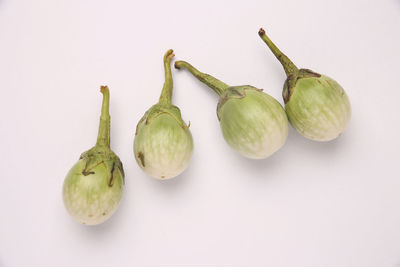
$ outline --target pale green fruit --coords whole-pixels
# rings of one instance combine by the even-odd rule
[[[72,217],[77,221],[84,224],[95,225],[103,222],[109,218],[114,213],[118,206],[123,192],[123,172],[117,167],[113,172],[113,178],[111,186],[110,183],[109,171],[106,164],[102,163],[90,169],[89,174],[83,174],[85,169],[85,160],[81,159],[70,170],[64,182],[63,191],[63,198],[66,208]]]
[[[259,34],[283,66],[287,76],[284,86],[283,95],[285,106],[289,121],[296,130],[305,137],[317,141],[329,141],[338,137],[346,128],[349,122],[351,115],[351,108],[349,100],[343,88],[334,80],[324,75],[319,74],[307,69],[298,69],[288,57],[282,53],[268,37],[263,29],[260,29]]]
[[[194,76],[214,90],[220,97],[217,109],[217,113],[224,138],[229,145],[236,151],[243,156],[254,159],[262,159],[268,157],[278,150],[285,144],[288,134],[288,122],[286,114],[279,102],[261,90],[248,85],[242,86],[229,86],[213,77],[207,74],[201,72],[185,61],[177,61],[174,66],[179,69],[184,68],[190,71]]]
[[[110,148],[110,128],[109,103],[109,92],[108,87],[102,85],[101,90],[103,94],[103,102],[98,136],[96,145],[91,149],[83,153],[78,161],[71,169],[68,173],[64,181],[63,190],[63,200],[66,208],[70,215],[78,222],[89,225],[94,225],[99,224],[110,218],[117,208],[122,197],[124,181],[124,173],[122,164],[119,158]]]
[[[298,79],[293,89],[293,92],[285,106],[285,108],[292,126],[300,133],[307,138],[318,141],[328,141],[336,138],[344,131],[351,117],[351,111],[349,99],[341,86],[332,79],[321,74],[320,77],[314,77]]]
[[[240,154],[249,158],[258,159],[266,158],[281,148],[284,144],[288,135],[288,122],[287,117],[280,103],[270,96],[251,86],[243,86],[241,87],[230,87],[221,98],[228,97],[228,100],[218,107],[218,115],[222,132],[227,143]]]
[[[172,106],[163,111],[159,107],[157,112],[150,112],[146,114],[144,119],[139,122],[134,142],[134,152],[136,161],[143,170],[152,177],[162,179],[167,179],[172,178],[182,173],[187,167],[191,158],[193,150],[193,143],[192,136],[188,128],[179,115],[172,113],[171,109],[175,108],[179,111],[178,107]]]
[[[143,171],[154,178],[163,179],[169,179],[177,176],[183,172],[188,166],[192,156],[193,150],[193,141],[189,128],[182,119],[179,108],[171,104],[172,90],[172,78],[170,66],[170,61],[173,56],[173,51],[169,50],[164,57],[164,62],[166,79],[159,102],[148,110],[139,122],[136,131],[134,141],[134,155],[137,162]]]

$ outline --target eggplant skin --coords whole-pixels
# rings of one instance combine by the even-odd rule
[[[253,159],[263,159],[270,156],[281,148],[285,144],[288,134],[288,120],[282,105],[272,97],[251,86],[241,86],[237,87],[232,87],[228,88],[225,94],[221,96],[220,103],[218,107],[218,115],[222,132],[225,140],[233,149],[243,156]]]
[[[110,186],[110,176],[106,166],[103,162],[93,168],[87,173],[84,171],[85,167],[85,159],[80,159],[69,171],[64,182],[63,189],[63,199],[65,207],[71,216],[77,221],[83,224],[92,225],[97,225],[107,220],[117,209],[123,193],[124,177],[124,173],[118,168],[113,169],[113,182]]]
[[[306,77],[297,80],[294,88],[291,88],[292,93],[285,107],[288,118],[291,124],[300,134],[309,139],[316,141],[329,141],[335,139],[344,131],[348,124],[351,116],[351,107],[349,99],[344,90],[336,81],[324,75],[317,77]]]
[[[147,123],[147,118],[139,122],[137,131],[134,142],[134,153],[136,161],[142,170],[152,177],[159,179],[168,179],[176,177],[184,171],[189,166],[193,151],[193,139],[190,131],[179,115],[169,112],[162,112],[151,117]]]

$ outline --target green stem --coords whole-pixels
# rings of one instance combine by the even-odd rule
[[[105,146],[109,148],[110,146],[110,125],[109,104],[109,90],[108,86],[101,86],[100,92],[103,94],[103,99],[101,112],[100,121],[96,146]]]
[[[172,97],[173,82],[172,78],[171,67],[171,60],[174,56],[172,48],[165,53],[164,58],[165,79],[164,85],[162,91],[159,101],[159,104],[162,104],[171,105]]]
[[[190,64],[184,61],[176,61],[175,64],[175,68],[179,69],[184,68],[185,68],[189,71],[198,79],[205,84],[211,88],[220,96],[224,93],[224,92],[229,86],[223,82],[217,79],[210,75],[203,73],[199,71]]]
[[[259,35],[261,38],[267,45],[276,57],[281,63],[284,69],[287,76],[291,75],[295,75],[298,71],[298,69],[292,61],[276,47],[276,46],[269,38],[266,34],[263,28],[260,28],[259,33]]]

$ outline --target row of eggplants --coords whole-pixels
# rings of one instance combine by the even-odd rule
[[[344,90],[337,82],[330,78],[307,69],[298,69],[289,58],[280,51],[268,37],[262,28],[258,33],[284,67],[287,77],[283,89],[283,97],[285,104],[285,110],[273,97],[250,85],[238,86],[230,86],[219,80],[198,70],[186,61],[175,61],[175,69],[186,69],[198,79],[214,90],[219,96],[217,114],[223,135],[227,143],[240,154],[246,157],[256,159],[266,158],[281,148],[284,144],[288,135],[288,120],[299,133],[310,139],[318,141],[329,141],[340,135],[348,123],[351,113],[350,103]],[[70,215],[79,222],[90,225],[102,223],[112,215],[118,206],[123,193],[124,177],[123,167],[119,158],[110,148],[109,88],[102,85],[103,99],[98,136],[95,146],[81,155],[79,160],[71,169],[65,179],[63,189],[63,200]],[[189,127],[183,120],[179,108],[171,103],[173,84],[171,70],[171,60],[175,54],[170,49],[164,56],[165,81],[159,101],[146,112],[137,125],[134,142],[134,155],[139,166],[148,174],[156,178],[165,179],[175,177],[184,171],[190,162],[193,149],[193,142]]]

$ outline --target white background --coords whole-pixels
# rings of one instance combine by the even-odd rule
[[[400,266],[400,177],[399,173],[400,23],[400,1],[243,1],[108,1],[0,0],[0,86],[1,90],[0,163],[0,267],[39,266],[164,266],[375,267]],[[283,69],[256,33],[262,25],[274,42],[300,67],[306,67],[334,78],[344,87],[352,103],[353,115],[347,131],[337,140],[326,143],[310,142],[291,129],[286,145],[267,160],[255,161],[240,157],[224,142],[216,115],[217,95],[184,71],[174,71],[174,103],[181,108],[184,121],[190,121],[195,147],[191,165],[183,175],[170,181],[158,181],[144,174],[134,160],[132,149],[135,126],[145,111],[157,101],[163,84],[163,53],[173,47],[177,59],[182,59],[232,85],[250,84],[263,89],[282,103],[281,90],[285,77]],[[102,97],[98,88],[103,84],[109,85],[111,94],[111,146],[125,165],[126,187],[119,209],[109,221],[96,227],[83,226],[73,221],[63,206],[61,192],[64,177],[81,153],[95,144]]]

